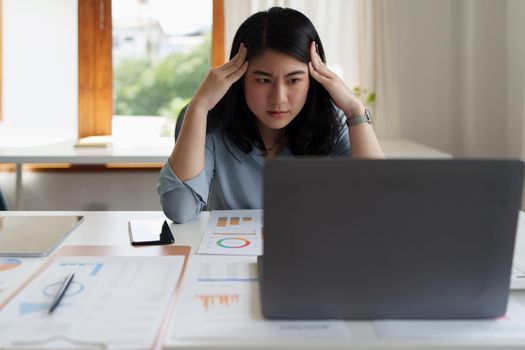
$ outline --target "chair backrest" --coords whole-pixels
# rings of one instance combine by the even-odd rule
[[[174,137],[175,137],[175,141],[177,141],[178,135],[179,135],[182,124],[186,110],[188,106],[189,105],[187,105],[183,107],[179,113],[176,123]]]
[[[7,204],[5,200],[1,191],[0,189],[0,211],[4,211],[8,210]]]

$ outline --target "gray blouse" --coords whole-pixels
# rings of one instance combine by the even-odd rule
[[[163,211],[167,217],[177,223],[183,223],[196,217],[205,207],[209,210],[262,209],[262,172],[265,159],[260,150],[255,148],[249,153],[245,153],[238,148],[225,136],[223,137],[218,129],[207,134],[205,144],[205,167],[197,176],[185,181],[178,179],[167,161],[161,170],[157,187]],[[339,136],[331,156],[351,156],[351,150],[348,129],[343,122],[345,119],[344,114],[340,111],[339,116],[344,125]],[[293,156],[288,148],[284,148],[278,157]]]

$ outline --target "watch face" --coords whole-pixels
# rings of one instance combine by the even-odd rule
[[[372,121],[371,118],[371,114],[369,110],[367,109],[365,109],[365,116],[366,120],[370,125]]]

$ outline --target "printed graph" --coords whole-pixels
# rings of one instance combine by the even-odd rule
[[[215,243],[219,246],[225,248],[242,248],[248,246],[251,242],[246,239],[238,237],[234,237],[236,238],[224,238],[220,239]]]
[[[50,304],[48,303],[21,303],[19,307],[19,311],[20,315],[24,315],[31,314],[45,310],[49,310]]]
[[[72,281],[65,294],[64,293],[64,297],[67,297],[76,295],[80,293],[84,290],[84,285],[78,282],[74,281]],[[57,293],[62,283],[62,281],[54,283],[53,283],[46,286],[42,291],[43,294],[48,297],[53,298]]]
[[[243,210],[227,211],[212,211],[198,253],[203,254],[243,255],[258,255],[262,254],[262,241],[261,237],[262,223],[262,210]]]
[[[218,294],[216,295],[196,295],[195,297],[200,300],[202,308],[206,312],[210,311],[210,309],[219,307],[224,308],[229,308],[234,304],[239,302],[239,294]]]
[[[89,276],[94,277],[100,272],[104,265],[103,263],[87,263],[67,262],[63,262],[59,264],[61,265],[59,266],[68,267],[68,266],[75,267],[85,267],[90,269]]]
[[[225,263],[202,263],[199,268],[197,282],[214,284],[218,282],[235,283],[239,283],[254,282],[258,281],[257,266],[255,263],[241,263],[237,262]]]
[[[246,216],[241,218],[236,216],[230,217],[228,217],[222,216],[217,219],[217,227],[224,227],[230,225],[230,226],[234,226],[242,224],[245,224],[253,222],[253,218],[251,217]],[[229,220],[229,225],[228,223]]]
[[[260,229],[260,222],[249,216],[221,216],[217,218],[215,228],[212,234],[219,235],[257,235]]]
[[[2,271],[6,271],[14,269],[18,267],[22,264],[22,261],[18,259],[12,258],[0,258],[0,272]]]

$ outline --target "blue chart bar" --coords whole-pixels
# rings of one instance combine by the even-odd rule
[[[47,303],[22,303],[20,306],[19,310],[21,315],[23,315],[41,311],[42,310],[47,310],[51,304]]]
[[[98,263],[94,268],[90,274],[90,276],[96,276],[101,269],[102,269],[103,265],[104,264]]]
[[[82,263],[70,262],[72,263],[67,262],[65,263],[61,263],[61,266],[82,266],[80,267],[88,266],[86,267],[95,266],[89,275],[89,276],[93,277],[97,275],[100,271],[102,268],[104,264],[102,263]]]

